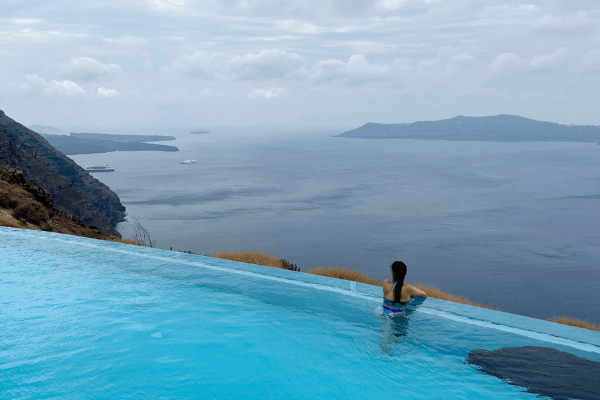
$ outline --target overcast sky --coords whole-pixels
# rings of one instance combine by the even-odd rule
[[[459,115],[515,114],[559,123],[600,125],[600,0],[555,0],[528,2],[505,0],[127,0],[105,1],[46,0],[40,1],[0,0],[0,109],[21,123],[60,126],[74,125],[139,127],[162,126],[187,127],[260,125],[357,126],[367,122],[397,123],[447,118]]]

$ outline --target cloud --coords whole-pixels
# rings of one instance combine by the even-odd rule
[[[535,5],[528,4],[526,5],[520,5],[516,8],[520,11],[528,11],[530,12],[537,11],[539,10],[539,6]]]
[[[122,68],[117,64],[114,63],[104,64],[93,58],[87,57],[79,57],[71,60],[66,69],[67,76],[84,81],[92,81],[98,79],[111,79],[117,76],[123,72]]]
[[[25,75],[23,79],[24,83],[20,86],[22,90],[27,92],[40,91],[44,91],[48,85],[46,81],[41,78],[37,75]]]
[[[584,72],[589,73],[595,73],[600,72],[600,50],[597,49],[587,52],[583,58],[582,63],[582,68]]]
[[[108,89],[104,87],[99,87],[97,91],[98,96],[108,98],[114,98],[119,96],[120,94],[117,90],[113,89]]]
[[[202,52],[196,52],[192,54],[184,54],[174,60],[170,67],[161,67],[161,73],[178,73],[197,78],[206,79],[239,80],[251,80],[255,81],[297,78],[305,75],[305,61],[303,57],[295,53],[291,53],[279,50],[264,50],[257,53],[249,53],[239,56],[227,56],[220,54],[209,54]]]
[[[68,3],[60,0],[53,6],[34,7],[32,2],[9,0],[16,5],[0,16],[0,92],[9,93],[23,90],[37,95],[44,107],[30,108],[31,96],[13,96],[21,109],[43,113],[57,120],[63,114],[51,110],[70,110],[74,102],[55,98],[78,93],[104,110],[117,110],[115,119],[127,124],[137,118],[143,121],[149,110],[162,107],[166,98],[178,104],[163,112],[182,125],[187,118],[226,124],[234,111],[237,123],[305,121],[304,115],[327,106],[331,111],[319,118],[330,121],[397,120],[406,109],[419,115],[460,113],[509,112],[536,115],[537,110],[569,109],[563,115],[572,115],[572,121],[599,122],[590,104],[598,103],[597,82],[600,66],[598,49],[600,6],[599,0],[557,0],[543,1],[491,0],[483,2],[464,0],[428,2],[421,0],[185,0],[139,0],[102,3],[101,8],[87,2]],[[281,107],[282,113],[255,115],[256,103]],[[543,90],[551,95],[547,100],[526,101],[526,96]],[[80,120],[101,115],[82,108]],[[120,102],[130,102],[128,107],[110,108]],[[566,93],[563,87],[577,87],[582,90]],[[279,101],[286,95],[277,88],[287,88],[289,98]],[[100,97],[113,95],[122,92],[116,99]]]
[[[185,6],[184,5],[186,4],[186,0],[149,0],[149,2],[157,8],[160,9]]]
[[[345,79],[348,83],[356,85],[364,84],[371,81],[384,79],[388,78],[389,66],[386,64],[382,65],[368,63],[363,54],[355,54],[350,57],[347,63],[339,60],[331,59],[317,63],[311,70],[311,78],[316,82],[321,84],[330,82],[341,79]]]
[[[597,21],[590,17],[589,13],[584,11],[580,11],[575,13],[570,13],[557,17],[551,14],[546,14],[532,24],[535,29],[544,33],[567,34],[572,34],[586,30],[592,26],[597,24]]]
[[[491,71],[495,75],[499,75],[508,73],[512,73],[522,68],[524,62],[517,54],[513,53],[502,53],[496,57],[490,66]]]
[[[248,98],[253,99],[269,99],[283,96],[287,94],[287,89],[280,87],[275,88],[271,87],[266,89],[257,89],[250,91],[247,95]]]
[[[46,89],[47,93],[62,95],[68,96],[73,95],[84,94],[85,92],[77,83],[68,80],[60,81],[61,82],[54,80],[49,83]]]
[[[108,43],[112,43],[128,45],[136,45],[145,44],[149,42],[150,41],[146,38],[137,37],[129,35],[113,38],[103,38],[103,41]]]
[[[567,61],[568,50],[562,46],[552,53],[535,56],[529,59],[524,59],[514,53],[503,53],[497,56],[490,66],[491,76],[503,75],[526,72],[547,72],[560,66]]]
[[[9,23],[17,25],[28,25],[39,24],[43,22],[43,20],[36,18],[10,18],[8,21]]]
[[[161,73],[171,73],[180,74],[194,78],[215,79],[219,78],[223,71],[218,68],[224,61],[221,56],[216,54],[210,55],[200,51],[198,51],[192,54],[183,54],[175,59],[170,66],[165,66],[160,68]]]
[[[486,98],[500,96],[504,95],[504,96],[508,95],[508,91],[505,89],[500,89],[489,87],[462,87],[457,90],[453,93],[457,97],[464,97],[466,96]]]
[[[21,89],[26,92],[40,92],[49,95],[70,96],[83,94],[86,92],[77,83],[68,80],[60,81],[54,80],[48,83],[37,75],[24,75],[24,82],[21,86]]]
[[[260,80],[279,79],[288,77],[301,76],[304,71],[305,61],[303,57],[295,53],[290,53],[279,50],[265,50],[255,54],[249,54],[234,57],[228,62],[231,73],[236,79],[243,80]]]
[[[534,72],[547,71],[562,64],[567,58],[567,54],[568,52],[566,48],[562,47],[558,49],[553,53],[534,57],[530,60],[527,66],[527,71]]]

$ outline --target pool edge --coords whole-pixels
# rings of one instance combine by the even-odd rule
[[[139,255],[159,255],[173,261],[183,262],[241,271],[293,281],[303,282],[308,284],[334,288],[339,292],[346,292],[350,295],[355,294],[365,295],[374,300],[381,299],[382,295],[382,288],[377,286],[334,278],[275,268],[220,259],[205,256],[155,248],[141,247],[123,243],[106,241],[50,232],[32,231],[15,228],[0,227],[0,232],[14,232],[25,236],[30,235],[51,237],[59,240],[80,242],[92,245],[101,243],[108,248],[120,248],[125,250],[134,248]],[[535,318],[493,310],[432,298],[428,298],[422,307],[439,311],[457,316],[498,325],[551,336],[594,346],[600,350],[600,332],[561,324]]]

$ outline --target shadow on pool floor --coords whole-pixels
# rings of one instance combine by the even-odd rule
[[[591,361],[553,348],[533,346],[502,348],[493,351],[479,350],[470,351],[467,361],[469,364],[477,366],[480,371],[525,388],[529,392],[559,400],[566,399],[596,400],[600,399],[600,362]]]

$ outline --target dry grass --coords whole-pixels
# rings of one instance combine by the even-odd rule
[[[16,185],[10,184],[7,182],[0,180],[0,207],[9,209],[13,209],[17,207],[20,203],[30,202],[34,197],[20,187]]]
[[[294,265],[288,262],[284,259],[278,256],[262,252],[249,251],[245,252],[222,252],[210,255],[209,256],[211,257],[246,263],[291,270],[298,271],[300,270]]]
[[[565,316],[556,316],[547,320],[549,321],[562,324],[591,330],[600,331],[600,325],[583,320]]]
[[[328,266],[324,267],[319,267],[306,271],[306,273],[336,278],[346,280],[369,284],[378,286],[382,286],[382,282],[371,277],[359,271],[351,270],[346,266]]]
[[[0,226],[3,226],[13,228],[23,228],[27,229],[27,228],[26,224],[22,224],[21,222],[7,216],[1,213],[0,214]]]
[[[115,236],[115,240],[112,241],[128,244],[139,246],[142,246],[142,244],[135,240],[131,239],[126,239],[116,238]]]
[[[487,304],[470,300],[461,295],[455,295],[445,291],[436,287],[431,286],[422,284],[410,284],[413,286],[424,291],[430,297],[448,301],[483,308],[499,311],[505,311],[501,309],[490,304]]]

